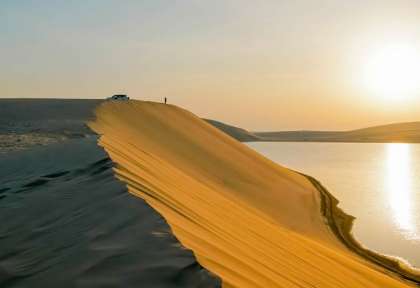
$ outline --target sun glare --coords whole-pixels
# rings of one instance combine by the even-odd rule
[[[407,238],[411,239],[416,236],[416,228],[412,218],[413,213],[412,210],[413,192],[412,181],[413,175],[412,175],[410,159],[411,159],[411,147],[409,144],[397,143],[391,143],[386,145],[387,162],[386,185],[388,192],[389,203],[395,224],[399,227]]]
[[[364,73],[364,78],[367,88],[375,95],[383,99],[392,100],[406,99],[415,95],[420,90],[420,56],[414,47],[399,45],[389,46],[373,53],[368,59],[366,65]]]

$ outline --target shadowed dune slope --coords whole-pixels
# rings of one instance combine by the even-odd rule
[[[44,147],[38,147],[22,151],[0,155],[0,288],[47,288],[51,287],[70,288],[137,287],[175,288],[179,287],[198,288],[220,287],[219,280],[211,275],[197,263],[191,251],[182,248],[178,241],[171,235],[169,227],[162,217],[141,199],[128,193],[125,185],[115,178],[112,169],[113,164],[106,153],[97,144],[97,138],[74,139]]]
[[[183,245],[192,250],[202,265],[222,278],[224,287],[335,287],[411,287],[406,283],[388,274],[385,270],[350,251],[336,238],[321,214],[320,194],[306,177],[275,164],[242,144],[231,138],[189,112],[174,106],[147,102],[130,101],[104,103],[97,108],[97,119],[89,125],[100,135],[100,143],[117,165],[115,169],[118,177],[127,183],[130,192],[144,199],[166,219],[175,235]]]

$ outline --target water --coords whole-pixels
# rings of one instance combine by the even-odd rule
[[[340,202],[339,206],[347,213],[356,217],[354,227],[352,232],[356,239],[365,246],[382,254],[389,255],[404,259],[416,268],[420,268],[420,144],[407,144],[391,143],[387,144],[331,143],[301,143],[258,142],[247,144],[252,148],[279,164],[312,176],[319,180]]]

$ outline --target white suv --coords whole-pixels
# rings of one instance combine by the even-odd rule
[[[117,95],[113,95],[113,96],[106,99],[110,100],[116,100],[125,101],[129,100],[129,97],[127,95],[121,94],[115,94]]]

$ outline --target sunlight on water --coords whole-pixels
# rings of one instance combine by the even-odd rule
[[[394,222],[408,239],[413,239],[418,237],[414,223],[412,207],[413,196],[411,162],[410,164],[411,154],[411,146],[407,144],[394,143],[386,145],[386,188],[388,195],[389,206],[390,206],[393,216]]]

